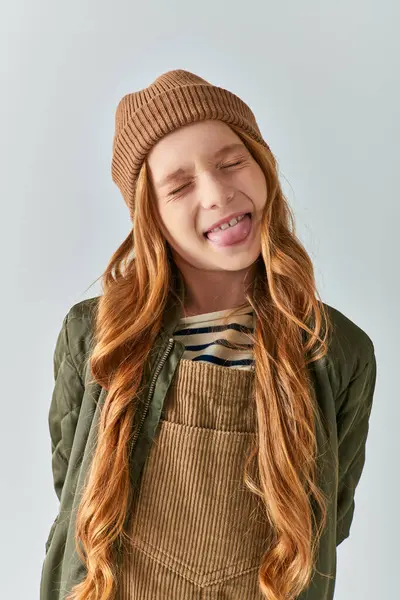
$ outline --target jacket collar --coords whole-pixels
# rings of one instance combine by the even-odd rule
[[[180,271],[176,266],[173,260],[171,266],[173,283],[173,291],[170,291],[167,301],[166,308],[163,315],[162,325],[162,329],[167,333],[169,337],[172,337],[181,317],[185,298],[186,290],[184,282]]]

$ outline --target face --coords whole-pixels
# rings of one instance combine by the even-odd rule
[[[227,124],[217,120],[207,120],[181,127],[162,138],[151,150],[147,158],[149,175],[155,198],[161,228],[171,248],[174,259],[181,269],[185,264],[204,271],[240,271],[249,267],[256,261],[261,251],[260,236],[260,222],[267,195],[266,179],[260,167],[239,137]],[[209,229],[226,220],[231,221],[231,227],[205,235]],[[236,225],[232,221],[232,217],[238,215],[241,219]]]

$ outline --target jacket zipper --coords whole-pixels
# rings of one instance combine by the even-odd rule
[[[167,348],[157,367],[157,368],[150,384],[149,391],[144,409],[137,431],[135,433],[130,445],[129,456],[130,457],[135,444],[137,440],[147,414],[151,401],[154,392],[156,381],[163,366],[166,360],[169,355],[174,344],[174,339],[170,337]]]

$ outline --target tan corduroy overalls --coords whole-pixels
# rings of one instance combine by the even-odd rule
[[[148,457],[144,467],[140,488],[135,499],[130,528],[132,539],[131,553],[125,553],[118,600],[194,600],[198,599],[263,600],[258,584],[258,571],[262,556],[268,545],[269,528],[261,506],[261,500],[247,489],[243,481],[244,459],[255,442],[256,417],[252,394],[255,373],[251,370],[228,368],[200,361],[181,359],[166,398],[161,419]],[[255,479],[254,459],[249,473]]]

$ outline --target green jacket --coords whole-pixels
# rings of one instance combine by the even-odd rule
[[[376,378],[376,362],[373,343],[366,333],[338,310],[326,304],[334,325],[334,332],[327,356],[309,366],[325,425],[317,430],[321,476],[320,484],[329,499],[329,518],[320,543],[316,572],[309,587],[299,596],[299,600],[333,600],[336,570],[336,547],[349,536],[354,510],[354,494],[364,466],[367,435]],[[48,535],[40,582],[40,600],[64,600],[74,584],[82,580],[86,570],[79,559],[74,546],[75,517],[85,476],[89,467],[91,454],[95,446],[95,433],[100,411],[107,392],[97,384],[89,384],[91,374],[87,361],[92,332],[93,312],[99,297],[94,297],[73,305],[64,318],[54,352],[54,372],[55,382],[48,418],[51,439],[54,488],[59,501],[59,510]],[[145,369],[144,408],[137,416],[140,423],[139,434],[134,441],[131,457],[131,478],[133,487],[137,485],[158,425],[165,397],[184,349],[183,345],[172,337],[180,316],[179,307],[172,301],[164,315],[163,326]],[[330,573],[332,578],[324,577],[323,573]]]

